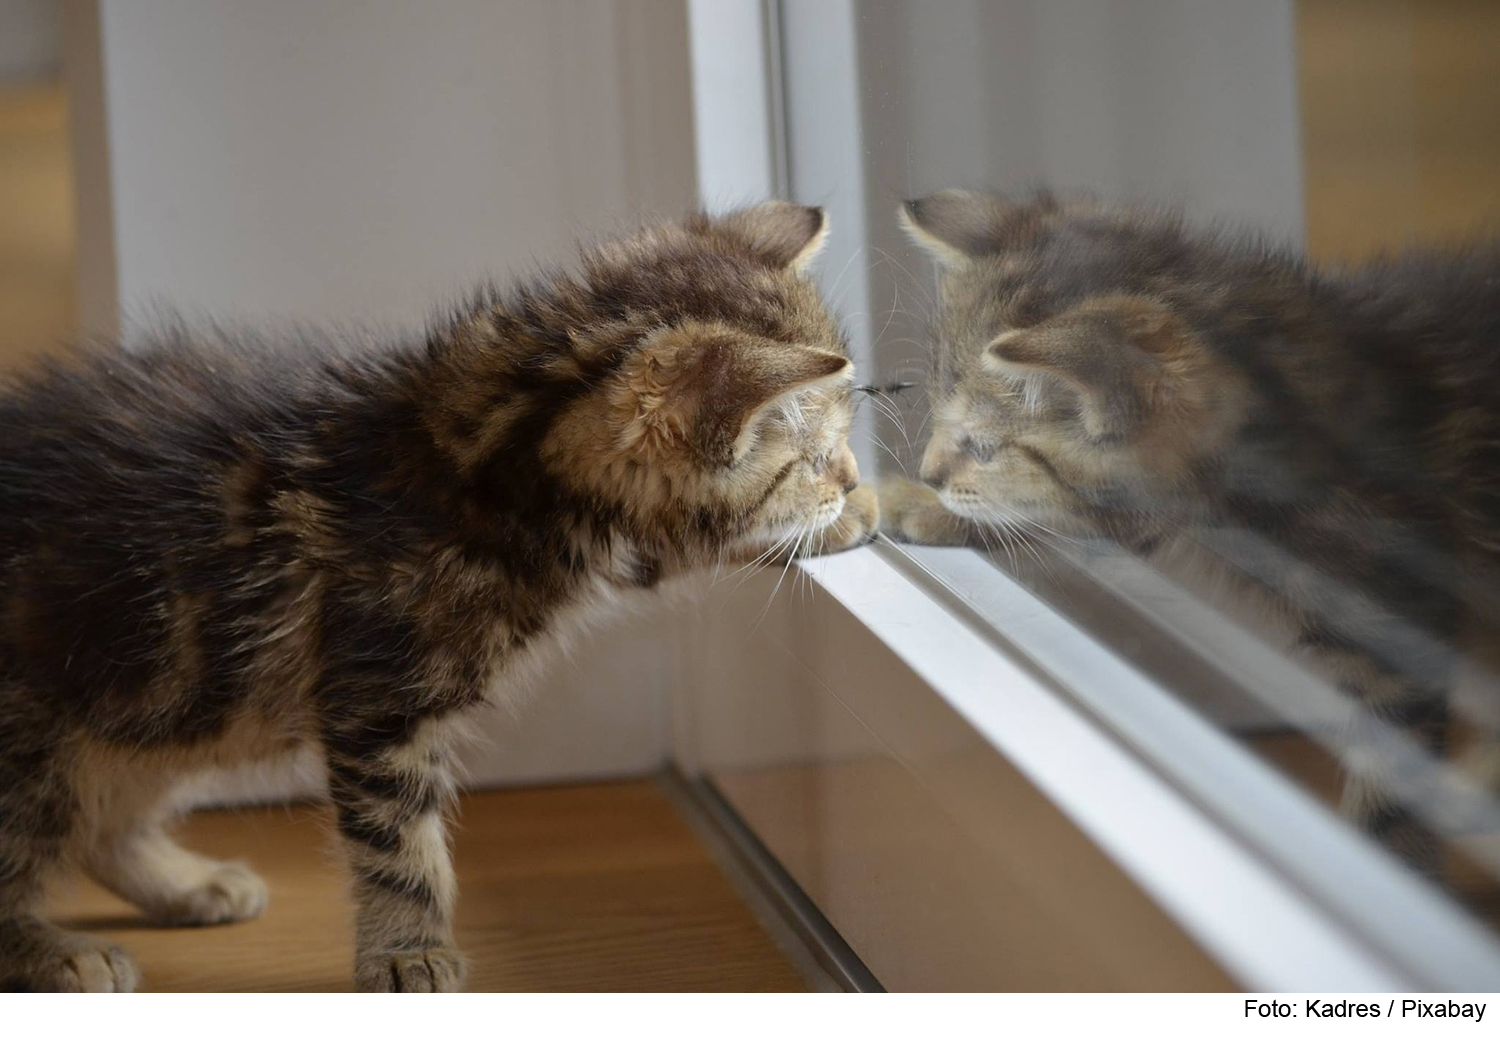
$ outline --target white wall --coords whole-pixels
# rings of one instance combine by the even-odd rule
[[[156,297],[217,311],[395,322],[413,321],[481,275],[527,270],[533,260],[566,257],[574,237],[649,211],[677,212],[693,201],[693,158],[684,4],[679,0],[568,0],[538,4],[527,0],[258,0],[103,0],[101,7],[120,293],[128,308]]]
[[[71,0],[69,53],[87,63],[91,32],[102,58],[102,98],[81,97],[80,130],[95,137],[80,152],[81,186],[102,186],[108,201],[83,215],[85,317],[108,329],[112,303],[120,302],[127,335],[157,302],[238,319],[287,318],[411,326],[485,276],[526,272],[538,260],[567,261],[577,238],[629,224],[648,213],[677,214],[694,203],[694,163],[686,17],[684,0],[423,0],[97,0]],[[469,764],[479,780],[598,776],[653,769],[665,754],[658,670],[664,629],[659,618],[599,632],[573,662],[561,662],[520,719],[497,711],[485,726],[492,743],[476,749]]]

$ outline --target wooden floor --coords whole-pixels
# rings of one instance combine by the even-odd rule
[[[538,788],[478,794],[464,798],[454,837],[460,892],[456,938],[470,961],[471,991],[801,991],[806,985],[766,934],[655,782],[628,781],[605,784]],[[271,885],[268,913],[249,924],[199,929],[147,929],[129,907],[81,878],[58,888],[51,914],[74,927],[98,932],[130,950],[143,971],[147,991],[337,991],[350,989],[351,950],[350,911],[327,815],[313,806],[199,814],[184,824],[182,839],[206,854],[249,860]]]

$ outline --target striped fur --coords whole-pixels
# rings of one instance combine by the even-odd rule
[[[887,529],[920,541],[965,542],[1014,528],[1047,542],[1048,532],[1107,535],[1217,593],[1236,592],[1261,611],[1260,624],[1382,715],[1437,748],[1444,738],[1444,701],[1457,657],[1489,658],[1462,638],[1497,636],[1500,592],[1500,244],[1482,244],[1445,254],[1409,254],[1346,273],[1326,273],[1247,234],[1191,230],[1174,214],[1043,195],[1024,201],[948,190],[904,206],[901,222],[940,264],[940,304],[932,339],[932,432],[920,468],[927,489],[900,482],[881,494]],[[1354,777],[1345,807],[1370,827],[1390,831],[1403,816],[1378,783]],[[1500,728],[1500,697],[1492,689],[1468,703],[1465,714],[1489,732]],[[1428,867],[1406,826],[1407,854]]]
[[[845,440],[851,413],[851,369],[843,337],[802,271],[826,232],[821,211],[774,202],[717,219],[696,216],[587,251],[575,272],[550,274],[504,294],[488,289],[417,341],[376,345],[313,332],[272,345],[243,333],[172,328],[134,347],[99,349],[45,366],[0,397],[0,986],[129,990],[138,975],[115,948],[51,928],[34,913],[47,872],[70,858],[160,922],[197,923],[249,919],[265,905],[266,889],[249,870],[188,854],[165,834],[171,789],[184,773],[314,747],[326,758],[329,792],[356,882],[356,983],[362,989],[449,990],[463,980],[449,925],[455,892],[443,821],[453,790],[450,740],[456,718],[493,695],[509,699],[519,671],[595,610],[692,568],[792,549],[831,549],[864,541],[876,523]]]

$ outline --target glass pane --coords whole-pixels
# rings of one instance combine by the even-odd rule
[[[880,2],[857,4],[847,25],[816,5],[788,5],[783,24],[792,186],[798,197],[829,204],[845,240],[834,245],[825,277],[867,359],[885,528],[921,558],[924,546],[969,544],[1122,653],[1406,865],[1489,923],[1500,927],[1500,489],[1500,250],[1490,238],[1500,207],[1500,10],[1489,3],[1308,0],[1294,4]],[[858,61],[841,67],[829,40],[841,38]]]

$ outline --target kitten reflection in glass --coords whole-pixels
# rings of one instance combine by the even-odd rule
[[[930,346],[931,433],[916,481],[888,479],[881,489],[883,529],[890,536],[928,544],[979,544],[1016,535],[1042,547],[1076,536],[1104,537],[1174,573],[1211,573],[1218,590],[1246,593],[1278,635],[1371,711],[1440,751],[1448,722],[1448,685],[1457,651],[1495,667],[1495,628],[1500,562],[1500,246],[1490,241],[1447,252],[1407,253],[1349,273],[1327,273],[1251,234],[1190,228],[1177,213],[1041,194],[1021,201],[951,189],[904,205],[900,223],[939,266],[939,303]],[[1343,810],[1421,868],[1433,867],[1432,847],[1375,776],[1350,776],[1344,787]],[[1466,756],[1477,782],[1495,783],[1496,748],[1481,744]],[[1204,554],[1237,538],[1256,544],[1256,565]],[[1437,643],[1421,653],[1392,642],[1414,629]],[[1481,697],[1493,725],[1500,703]]]

